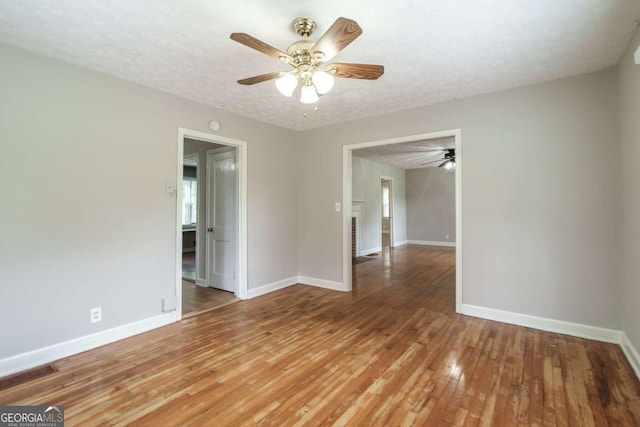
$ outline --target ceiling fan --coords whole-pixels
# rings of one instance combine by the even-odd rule
[[[286,53],[275,48],[245,33],[232,33],[230,38],[235,41],[286,63],[293,67],[293,71],[287,72],[273,72],[243,79],[237,82],[242,85],[251,85],[274,79],[277,88],[284,96],[291,97],[300,82],[301,86],[301,94],[300,101],[307,104],[317,102],[320,96],[330,91],[334,83],[334,77],[345,78],[375,80],[384,74],[384,67],[380,65],[359,64],[347,63],[326,63],[363,33],[357,22],[340,16],[332,25],[316,42],[307,39],[314,31],[316,27],[315,21],[309,18],[298,18],[293,23],[293,28],[302,38],[288,47]]]
[[[453,171],[456,166],[455,157],[455,151],[454,147],[449,149],[444,149],[433,151],[436,152],[440,152],[444,153],[444,157],[439,159],[431,160],[420,164],[420,166],[428,165],[436,163],[441,162],[437,167],[443,167],[449,171]]]

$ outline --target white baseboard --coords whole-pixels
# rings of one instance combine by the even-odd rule
[[[346,291],[342,282],[339,282],[322,279],[315,278],[304,276],[298,276],[298,283],[327,289],[345,292]]]
[[[338,291],[345,291],[342,283],[328,280],[315,278],[304,276],[296,276],[255,288],[249,289],[248,294],[249,299],[263,295],[297,284],[303,284]]]
[[[204,279],[199,278],[195,280],[196,285],[204,287],[208,287],[208,284],[206,280]]]
[[[145,332],[161,327],[179,320],[175,311],[174,311],[113,328],[38,349],[23,353],[0,360],[0,378],[76,354]]]
[[[183,248],[182,251],[184,253],[190,252],[194,252],[196,251],[196,247],[190,247],[186,248]]]
[[[374,247],[376,248],[366,249],[360,250],[360,254],[357,256],[365,256],[372,253],[379,253],[382,251],[382,247]]]
[[[640,379],[640,354],[631,342],[625,332],[616,330],[558,320],[516,313],[471,305],[467,304],[462,304],[462,314],[485,319],[527,327],[540,330],[574,336],[598,341],[619,344],[624,354],[635,373],[638,379]]]
[[[407,240],[406,243],[411,244],[422,245],[433,246],[454,247],[456,246],[455,242],[446,241],[446,242],[433,241],[415,240]]]
[[[276,291],[298,283],[298,276],[293,277],[289,278],[268,284],[255,288],[248,289],[247,299],[250,299]]]
[[[117,327],[20,354],[0,360],[0,378],[95,348],[158,328],[180,320],[175,312],[170,312]],[[620,331],[563,321],[481,307],[467,304],[462,304],[462,314],[551,332],[575,336],[594,340],[619,344],[636,375],[640,380],[640,355],[624,332]],[[341,282],[332,281],[304,276],[296,276],[249,290],[248,298],[253,298],[299,283],[339,291],[345,291]]]
[[[540,330],[568,335],[605,342],[620,344],[622,336],[621,331],[586,325],[558,320],[523,314],[482,307],[466,304],[462,304],[462,314],[485,319],[506,323],[527,327]]]
[[[403,240],[403,241],[394,242],[394,247],[397,247],[402,246],[407,244],[408,242],[407,240]]]
[[[622,350],[634,371],[639,380],[640,378],[640,355],[629,339],[625,332],[621,332],[621,341],[620,345]]]

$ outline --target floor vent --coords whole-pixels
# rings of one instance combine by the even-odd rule
[[[43,377],[58,371],[56,367],[52,365],[44,365],[35,368],[8,376],[0,379],[0,391]]]

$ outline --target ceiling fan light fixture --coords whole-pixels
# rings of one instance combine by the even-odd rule
[[[301,90],[300,103],[311,104],[316,102],[320,99],[313,84],[309,81],[304,83]]]
[[[280,93],[287,97],[291,97],[296,88],[298,83],[298,79],[296,75],[292,73],[288,73],[275,80],[275,84]]]
[[[312,76],[312,81],[315,87],[318,94],[323,95],[329,92],[332,88],[334,84],[335,80],[331,74],[324,71],[315,71]]]
[[[316,25],[312,19],[306,18],[299,18],[294,21],[293,28],[302,38],[289,46],[286,52],[273,47],[246,33],[231,33],[230,39],[287,64],[295,70],[287,73],[276,71],[239,80],[240,85],[252,85],[271,80],[275,80],[276,87],[285,97],[292,97],[300,81],[301,89],[300,102],[307,104],[315,103],[319,100],[319,96],[328,93],[334,85],[335,78],[375,80],[384,74],[384,66],[380,65],[345,63],[336,63],[328,64],[326,70],[318,70],[323,64],[331,59],[362,34],[362,30],[355,20],[339,17],[316,42],[309,40],[309,36],[314,32]]]

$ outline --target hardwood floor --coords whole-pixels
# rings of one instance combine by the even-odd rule
[[[182,275],[183,279],[186,279],[192,281],[196,281],[197,277],[196,264],[196,252],[194,251],[192,252],[183,252],[182,257]]]
[[[239,302],[176,324],[55,362],[59,372],[0,392],[0,404],[64,404],[67,425],[163,425],[224,426],[254,425],[475,426],[629,426],[640,425],[640,385],[618,346],[462,316],[454,313],[454,249],[410,246],[386,251],[378,259],[354,266],[354,293],[343,293],[298,285],[248,301]]]
[[[199,286],[192,282],[187,280],[182,280],[182,308],[183,318],[221,307],[231,303],[239,301],[233,293],[212,288]]]

